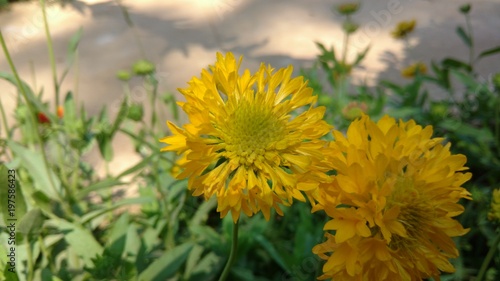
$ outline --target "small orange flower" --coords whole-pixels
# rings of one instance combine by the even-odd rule
[[[57,115],[59,118],[63,118],[64,114],[64,109],[63,107],[59,105],[57,108]]]

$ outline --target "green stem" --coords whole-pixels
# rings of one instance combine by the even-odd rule
[[[12,137],[12,136],[9,132],[7,120],[5,112],[2,101],[0,99],[0,112],[2,116],[3,125],[5,129],[7,139],[11,139]]]
[[[496,101],[495,116],[495,132],[494,130],[495,135],[495,139],[497,143],[497,147],[500,148],[500,97],[497,97]]]
[[[219,281],[224,281],[226,280],[228,276],[233,263],[234,263],[236,256],[237,247],[238,241],[238,222],[237,223],[233,224],[232,239],[232,243],[229,257],[225,267],[219,279]]]
[[[498,248],[500,243],[500,231],[498,234],[491,245],[489,251],[486,256],[482,264],[477,278],[476,281],[482,281],[486,274],[488,267]]]
[[[52,258],[50,253],[45,245],[45,244],[41,234],[39,237],[38,235],[38,241],[40,248],[41,251],[45,256],[49,267],[52,272],[57,272],[57,270],[54,264],[54,259]]]
[[[27,105],[29,113],[30,119],[36,131],[35,135],[39,144],[47,174],[52,188],[59,196],[63,209],[71,214],[69,206],[56,188],[55,182],[50,173],[50,168],[48,159],[47,154],[44,147],[44,142],[40,132],[39,125],[35,117],[36,111],[29,99],[27,95],[26,90],[21,80],[13,62],[5,42],[5,41],[2,33],[0,29],[0,45],[1,45],[6,58],[16,81],[18,90],[23,97]]]
[[[60,105],[59,88],[59,82],[58,84],[56,65],[53,44],[52,39],[51,37],[46,13],[45,0],[40,0],[40,1],[42,8],[42,12],[45,32],[50,62],[53,79],[55,95],[56,99],[56,104],[55,108]]]
[[[27,251],[27,269],[28,273],[27,278],[28,281],[32,281],[33,279],[33,271],[34,273],[33,266],[33,251],[32,251],[30,239],[28,238],[29,234],[25,237],[25,244]]]
[[[470,39],[471,45],[469,49],[469,63],[471,67],[471,69],[473,69],[474,57],[474,44],[472,27],[469,14],[467,14],[465,15],[466,19],[466,22],[468,35]]]

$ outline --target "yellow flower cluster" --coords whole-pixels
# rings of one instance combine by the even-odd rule
[[[407,35],[413,31],[416,25],[416,20],[412,20],[410,21],[403,21],[398,23],[396,27],[391,33],[392,36],[397,39],[403,39],[407,37]]]
[[[414,63],[405,68],[401,71],[401,75],[406,78],[414,78],[417,73],[422,74],[428,73],[427,72],[427,67],[424,63],[420,62],[416,62],[418,63]]]
[[[493,194],[491,204],[491,208],[489,213],[488,214],[488,219],[493,221],[495,220],[500,222],[500,189],[495,189],[494,191],[493,189]]]
[[[472,177],[465,170],[466,156],[450,154],[450,144],[443,145],[443,138],[432,138],[432,127],[421,127],[413,121],[404,122],[385,116],[376,123],[360,111],[345,134],[333,130],[334,141],[328,142],[321,139],[332,129],[323,119],[325,108],[313,106],[317,98],[302,77],[292,78],[292,66],[277,70],[263,64],[254,74],[247,70],[240,74],[239,69],[242,58],[237,61],[231,52],[225,55],[218,53],[216,63],[189,82],[189,87],[180,90],[187,101],[178,103],[190,119],[182,128],[167,122],[172,134],[160,140],[168,145],[161,151],[176,151],[180,156],[172,172],[179,179],[188,178],[188,186],[194,196],[217,197],[217,210],[223,218],[230,212],[236,224],[242,212],[248,216],[261,212],[269,220],[271,208],[282,216],[281,205],[289,206],[294,199],[311,202],[313,211],[324,210],[331,220],[324,226],[326,241],[314,247],[313,252],[326,260],[320,279],[347,280],[419,280],[432,277],[439,281],[439,273],[455,271],[448,259],[459,256],[452,237],[463,235],[468,232],[454,218],[465,210],[458,202],[462,198],[471,199],[471,195],[461,186]],[[500,191],[495,191],[495,203],[500,195]],[[364,105],[352,104],[360,108]]]
[[[279,204],[290,205],[294,199],[305,201],[307,197],[311,198],[319,183],[319,178],[326,178],[324,171],[320,165],[321,154],[320,149],[325,146],[325,142],[319,139],[330,131],[330,126],[322,119],[326,108],[311,106],[317,99],[302,77],[291,78],[292,66],[275,71],[271,66],[261,65],[258,71],[252,75],[247,69],[242,75],[238,74],[241,59],[237,61],[231,53],[224,56],[218,52],[216,65],[211,66],[209,71],[203,70],[200,78],[194,77],[189,83],[189,88],[179,90],[186,97],[186,102],[179,103],[191,122],[180,128],[168,121],[168,126],[173,134],[160,140],[168,145],[161,151],[174,151],[182,155],[177,164],[181,171],[176,178],[188,178],[188,188],[193,191],[194,196],[202,195],[207,199],[216,194],[218,201],[218,210],[223,218],[230,210],[235,223],[239,219],[240,211],[250,216],[262,210],[265,217],[269,220],[271,207],[281,214]],[[294,115],[299,109],[303,111]]]
[[[467,232],[453,217],[462,213],[464,209],[458,202],[461,198],[471,199],[469,192],[460,186],[472,177],[470,173],[462,173],[466,159],[464,155],[452,155],[449,150],[450,145],[442,145],[443,138],[431,138],[432,130],[430,126],[423,128],[412,121],[406,122],[397,122],[392,118],[386,116],[376,123],[365,115],[350,125],[345,136],[340,132],[334,131],[335,141],[331,142],[325,153],[329,166],[337,172],[332,182],[324,185],[322,198],[314,210],[323,209],[333,219],[325,225],[324,230],[334,230],[335,234],[326,233],[327,241],[315,247],[312,251],[327,261],[323,268],[324,274],[320,279],[347,280],[420,280],[431,277],[438,279],[440,271],[449,272],[455,271],[448,259],[459,256],[451,237],[463,235]]]

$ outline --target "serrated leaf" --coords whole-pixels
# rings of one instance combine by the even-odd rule
[[[163,281],[175,275],[179,268],[183,265],[187,258],[191,250],[194,245],[190,242],[187,242],[167,251],[155,261],[139,275],[138,281]]]

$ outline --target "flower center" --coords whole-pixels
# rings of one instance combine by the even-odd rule
[[[402,237],[396,234],[394,234],[389,246],[392,250],[401,249],[411,249],[419,244],[419,240],[429,223],[429,217],[433,217],[433,210],[426,202],[418,191],[414,186],[413,180],[403,176],[397,180],[392,194],[388,199],[388,206],[392,206],[396,205],[400,206],[400,212],[397,219],[404,227],[408,237]]]
[[[230,115],[224,127],[223,133],[226,145],[225,150],[232,155],[236,154],[240,158],[240,162],[247,165],[253,163],[256,157],[264,155],[267,149],[269,149],[271,144],[285,138],[285,123],[275,115],[270,107],[260,103],[256,100],[250,101],[243,99],[235,106],[234,110]]]

